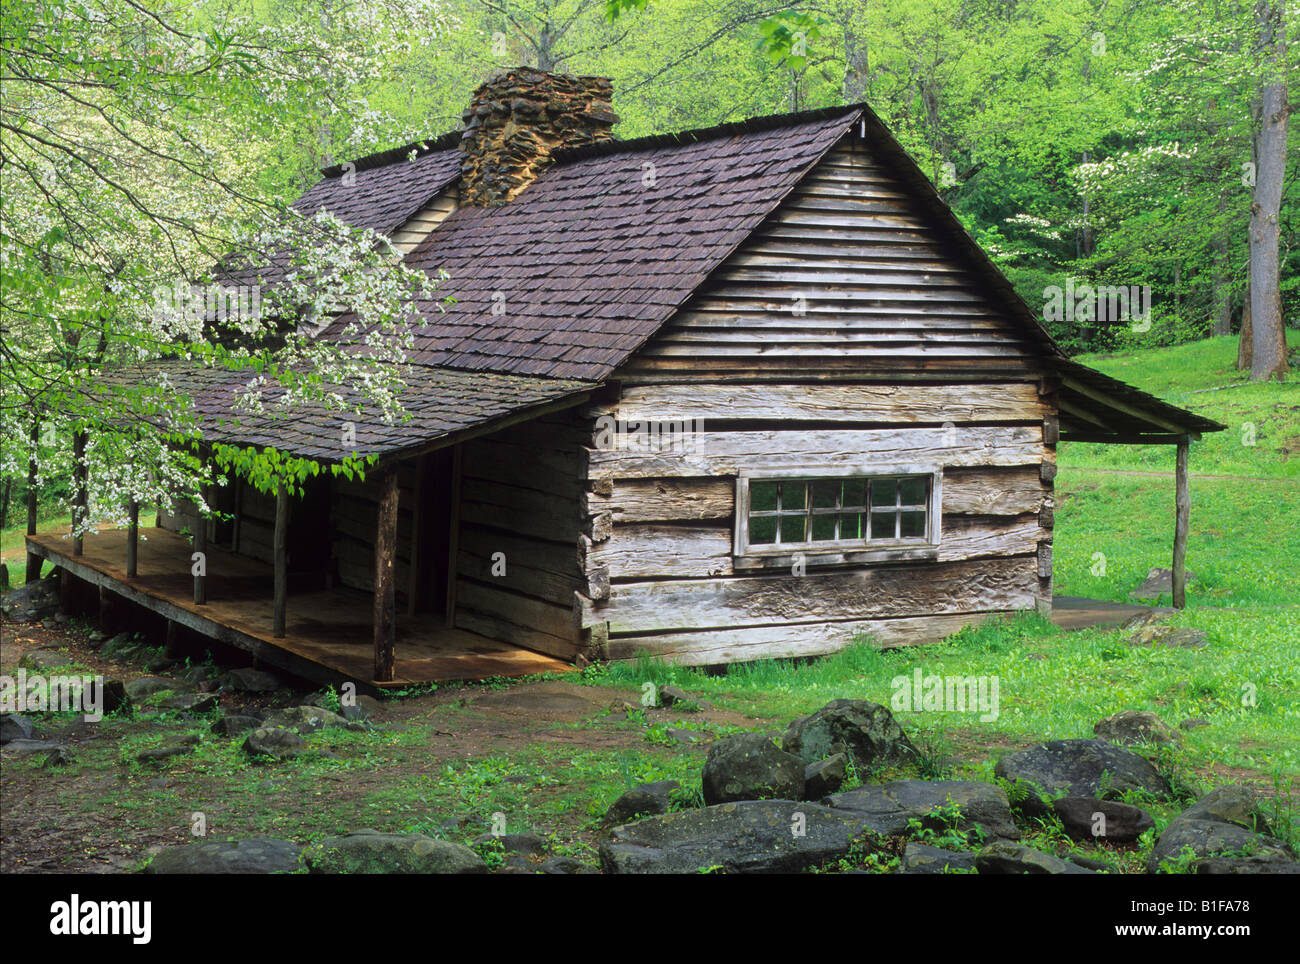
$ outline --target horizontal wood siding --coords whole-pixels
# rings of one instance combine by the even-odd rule
[[[1040,576],[1042,546],[1050,547],[1055,459],[1050,433],[1054,399],[1033,382],[880,384],[819,382],[742,385],[699,381],[688,384],[630,384],[617,399],[586,407],[593,435],[585,451],[588,479],[580,501],[585,521],[575,554],[586,585],[574,595],[575,618],[611,659],[631,659],[639,652],[695,664],[832,652],[865,632],[882,646],[935,640],[992,614],[1040,608],[1050,599],[1050,577]],[[862,469],[898,463],[935,464],[943,471],[940,543],[924,560],[820,565],[810,553],[806,573],[738,566],[733,553],[737,473],[748,469],[786,467],[796,474],[827,466]],[[608,416],[625,423],[703,421],[686,452],[644,452],[602,444],[598,419]]]
[[[458,206],[458,188],[454,186],[433,199],[430,203],[392,233],[390,239],[395,249],[403,255],[410,253],[434,231]]]
[[[584,444],[590,441],[589,428],[571,412],[537,419],[495,434],[463,443],[455,605],[455,626],[569,660],[579,652],[580,635],[573,608],[574,592],[585,586],[573,549],[582,524],[582,488],[579,474]]]
[[[904,374],[1035,369],[1037,352],[965,260],[935,234],[922,209],[888,167],[872,157],[868,144],[851,136],[828,153],[773,214],[621,371],[626,377],[752,371],[761,359],[763,371],[878,371]]]

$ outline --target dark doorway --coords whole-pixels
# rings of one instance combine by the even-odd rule
[[[331,584],[331,502],[330,477],[318,476],[303,482],[303,498],[290,500],[290,517],[286,537],[288,583],[290,591],[307,591],[329,588]]]
[[[454,449],[446,448],[417,457],[412,492],[414,503],[410,518],[411,559],[410,578],[406,593],[406,610],[408,614],[426,613],[446,616],[447,611],[449,572],[454,545],[452,537],[455,515],[456,486]]]

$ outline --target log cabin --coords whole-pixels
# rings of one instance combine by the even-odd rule
[[[995,614],[1052,610],[1053,486],[1057,440],[1177,445],[1179,476],[1173,565],[1175,604],[1182,605],[1189,442],[1221,426],[1069,360],[868,105],[833,107],[626,141],[613,139],[610,81],[518,69],[495,76],[476,91],[462,130],[330,168],[296,204],[385,234],[412,267],[448,275],[440,290],[453,305],[423,304],[405,379],[405,422],[362,419],[343,432],[339,414],[303,408],[287,419],[230,418],[233,376],[169,362],[168,372],[205,414],[205,438],[266,447],[329,464],[350,454],[376,457],[365,479],[317,477],[300,497],[264,493],[236,478],[218,492],[211,518],[182,503],[159,513],[159,529],[98,534],[71,546],[55,533],[29,537],[29,550],[79,580],[304,677],[384,688],[425,680],[523,674],[647,655],[692,665],[832,653],[862,635],[885,647],[933,641]],[[208,557],[205,575],[191,575],[192,550]]]

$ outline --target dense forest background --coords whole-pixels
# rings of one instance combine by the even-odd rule
[[[1232,0],[836,0],[783,5],[745,0],[662,0],[608,4],[605,0],[449,0],[441,6],[447,27],[434,43],[394,62],[393,76],[357,84],[343,98],[392,119],[376,129],[339,128],[324,110],[300,116],[266,147],[260,187],[290,197],[313,182],[318,168],[364,151],[454,129],[474,87],[492,70],[517,63],[613,78],[621,138],[694,128],[758,115],[867,101],[888,124],[1032,307],[1043,304],[1044,290],[1072,276],[1080,283],[1151,287],[1151,330],[1047,319],[1055,337],[1070,351],[1101,350],[1132,339],[1148,347],[1238,331],[1245,298],[1260,77],[1256,5]],[[1283,316],[1295,320],[1300,304],[1300,184],[1293,159],[1286,182],[1280,220]],[[1290,125],[1288,153],[1295,159],[1300,129]],[[293,6],[275,3],[268,15],[287,18]],[[1287,70],[1293,75],[1299,43],[1293,42]]]
[[[1136,325],[1045,314],[1045,324],[1070,353],[1166,345],[1239,332],[1254,303],[1265,307],[1266,358],[1256,350],[1251,377],[1283,376],[1289,368],[1280,328],[1300,317],[1298,124],[1287,124],[1300,50],[1295,0],[783,0],[193,0],[45,0],[4,6],[0,21],[0,267],[4,292],[0,308],[0,460],[6,516],[11,492],[40,489],[51,499],[81,488],[80,524],[120,521],[126,504],[199,496],[210,472],[234,469],[265,489],[319,470],[262,452],[219,450],[212,469],[194,455],[194,433],[165,384],[130,378],[112,393],[83,391],[105,367],[172,357],[250,370],[250,385],[288,383],[290,401],[350,379],[392,399],[391,367],[328,356],[326,347],[291,334],[273,352],[252,338],[238,346],[215,343],[194,313],[159,304],[159,288],[195,280],[231,253],[294,251],[297,283],[281,293],[282,304],[310,316],[347,307],[402,347],[398,305],[429,279],[411,277],[369,237],[323,218],[305,225],[285,207],[333,164],[456,129],[474,88],[496,70],[522,64],[613,79],[619,138],[702,127],[759,115],[866,101],[882,117],[1033,309],[1048,304],[1053,290],[1088,285],[1150,290],[1150,317]],[[1250,369],[1257,336],[1242,338],[1239,367]],[[1266,281],[1251,286],[1252,264]]]

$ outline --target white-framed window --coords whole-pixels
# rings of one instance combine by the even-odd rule
[[[741,568],[787,566],[798,556],[814,564],[866,562],[934,558],[939,544],[942,497],[942,468],[928,463],[829,468],[806,466],[772,469],[742,469],[737,476],[734,552],[736,565]]]

